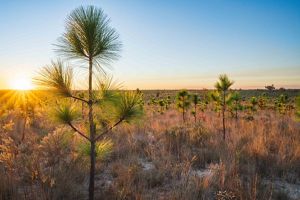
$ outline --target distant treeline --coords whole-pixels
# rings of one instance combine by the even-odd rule
[[[270,90],[272,91],[265,89],[239,89],[237,90],[230,90],[233,91],[238,91],[240,94],[242,98],[249,98],[255,96],[259,96],[264,95],[271,98],[273,97],[277,97],[282,94],[286,95],[290,98],[293,98],[300,95],[300,89],[280,89]],[[144,95],[145,100],[155,97],[164,97],[162,98],[169,96],[174,97],[181,90],[165,90],[161,89],[163,90],[140,90]],[[202,96],[209,93],[210,92],[214,90],[210,89],[198,89],[200,90],[190,89],[192,90],[187,89],[187,91],[193,94],[198,94]],[[0,100],[5,93],[13,91],[11,90],[0,90]],[[33,90],[30,92],[37,93],[47,93],[45,90]],[[85,93],[88,91],[84,90],[77,90],[76,93]]]
[[[270,91],[266,89],[245,89],[247,90],[241,89],[237,89],[239,90],[230,90],[233,91],[238,91],[240,94],[242,98],[249,98],[254,96],[258,96],[265,95],[268,97],[272,98],[273,97],[277,97],[282,94],[286,95],[290,98],[293,98],[300,95],[300,89],[278,89]],[[144,94],[145,99],[151,98],[154,97],[161,97],[174,96],[181,90],[141,90]],[[194,90],[188,90],[189,92],[194,94],[198,94],[202,96],[214,90],[210,89],[204,89],[196,90],[192,89]]]

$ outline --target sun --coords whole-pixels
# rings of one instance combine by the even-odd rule
[[[10,83],[12,89],[15,90],[32,90],[34,88],[30,79],[22,77],[21,78],[17,78],[11,81],[11,85]]]

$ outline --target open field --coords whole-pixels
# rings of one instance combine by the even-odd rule
[[[239,111],[238,120],[228,111],[226,115],[226,141],[222,137],[222,118],[219,111],[215,111],[215,105],[211,100],[203,109],[199,102],[196,121],[191,113],[192,107],[188,109],[185,123],[182,119],[182,113],[177,110],[176,105],[173,101],[166,107],[162,108],[156,103],[151,103],[151,98],[144,98],[144,116],[134,123],[124,124],[112,130],[110,134],[106,136],[101,145],[96,165],[95,178],[95,194],[97,199],[300,199],[300,124],[296,121],[294,108],[281,113],[273,107],[274,101],[266,102],[269,107],[257,108],[254,112],[246,109]],[[88,153],[84,139],[75,133],[72,129],[53,120],[49,111],[55,104],[55,98],[48,97],[47,101],[43,100],[32,108],[25,119],[21,108],[16,103],[13,110],[2,105],[1,114],[0,163],[2,180],[0,187],[1,199],[85,199],[88,185]],[[83,131],[86,119],[87,107],[76,101],[75,106],[80,115],[75,124],[84,124],[79,128]],[[145,96],[156,96],[156,92],[145,91]],[[42,99],[46,96],[33,92],[36,99]],[[166,96],[172,95],[173,100],[176,91],[166,91]],[[21,139],[24,133],[26,138]]]

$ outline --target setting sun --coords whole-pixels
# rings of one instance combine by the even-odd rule
[[[17,78],[13,80],[12,80],[10,84],[12,89],[17,90],[29,90],[33,89],[33,86],[30,79],[26,78],[22,77],[24,78]]]

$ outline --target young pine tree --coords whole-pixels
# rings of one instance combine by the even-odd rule
[[[110,80],[103,77],[105,71],[103,66],[118,58],[121,46],[118,33],[109,24],[109,20],[102,10],[93,6],[87,7],[80,7],[71,12],[67,19],[66,23],[65,32],[59,40],[57,46],[57,51],[67,59],[80,61],[80,64],[86,64],[88,75],[88,85],[87,98],[81,98],[75,95],[72,90],[73,80],[73,76],[72,69],[64,65],[63,62],[52,62],[52,64],[42,69],[38,78],[36,78],[36,83],[51,89],[61,96],[67,98],[72,98],[83,102],[87,105],[88,111],[88,130],[84,131],[78,129],[76,125],[77,119],[74,114],[73,106],[67,106],[57,109],[56,115],[62,123],[66,124],[82,137],[86,139],[90,144],[90,163],[89,200],[94,200],[94,187],[96,155],[96,146],[97,142],[103,140],[106,135],[116,126],[123,122],[129,122],[141,114],[141,95],[135,92],[117,92],[111,88],[112,84]],[[99,84],[99,87],[96,91],[93,86],[93,78],[104,81]]]
[[[267,101],[266,94],[265,93],[261,95],[258,97],[258,106],[260,110],[262,110],[266,109],[267,105],[266,103]]]
[[[163,114],[164,112],[165,104],[165,100],[164,99],[160,99],[159,101],[158,99],[158,104],[160,108],[159,110],[160,114]]]
[[[230,97],[230,102],[232,105],[233,110],[234,112],[234,116],[237,121],[238,118],[238,111],[241,110],[242,106],[240,102],[241,101],[241,97],[239,93],[238,92],[234,92]]]
[[[186,90],[182,90],[178,92],[176,98],[176,105],[178,109],[182,114],[183,123],[184,121],[185,123],[185,115],[190,106],[190,95]]]
[[[250,102],[251,106],[250,104],[250,110],[253,112],[257,110],[258,101],[256,97],[251,97]]]
[[[275,102],[275,106],[279,112],[281,114],[285,114],[287,110],[288,98],[288,96],[283,94],[281,94]]]
[[[167,96],[166,100],[165,101],[165,108],[167,111],[172,103],[171,96]]]
[[[197,122],[197,107],[200,101],[199,95],[195,94],[193,94],[192,97],[192,102],[194,107],[194,111],[193,109],[192,113],[194,117],[195,123]]]
[[[233,84],[234,82],[230,80],[226,74],[222,74],[224,75],[220,75],[219,78],[218,82],[216,82],[215,87],[215,88],[219,94],[221,102],[222,112],[222,116],[223,134],[223,138],[225,141],[226,135],[225,117],[226,107],[226,102],[228,95],[228,91]]]

